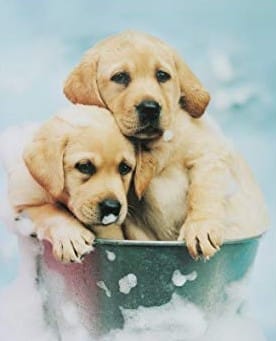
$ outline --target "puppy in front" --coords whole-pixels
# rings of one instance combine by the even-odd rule
[[[209,95],[192,71],[173,49],[158,39],[145,34],[134,32],[125,32],[102,41],[87,52],[81,62],[71,73],[65,83],[64,93],[73,103],[94,104],[107,108],[112,112],[122,133],[130,138],[137,148],[137,164],[134,182],[135,191],[129,196],[130,214],[125,223],[125,231],[128,239],[152,240],[185,240],[190,254],[195,258],[201,256],[208,258],[216,252],[224,240],[253,236],[265,230],[267,225],[267,217],[265,205],[261,193],[244,161],[222,134],[209,116],[203,115],[210,99]]]
[[[65,262],[80,262],[83,256],[92,250],[92,244],[95,237],[122,239],[123,235],[120,226],[125,219],[127,212],[127,204],[126,195],[130,184],[132,172],[135,166],[135,155],[133,146],[120,132],[112,115],[106,109],[90,106],[72,105],[72,107],[59,112],[57,115],[35,130],[24,147],[23,153],[8,166],[9,196],[12,206],[19,216],[25,215],[30,218],[33,224],[33,232],[39,239],[49,241],[52,245],[53,253],[56,259]]]

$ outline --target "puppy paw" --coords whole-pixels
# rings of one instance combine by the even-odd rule
[[[53,254],[56,259],[64,263],[80,263],[86,254],[90,253],[93,249],[92,245],[95,238],[93,233],[82,226],[72,226],[66,225],[64,226],[57,226],[49,231],[47,239],[52,243]]]
[[[191,256],[195,259],[202,257],[207,260],[215,254],[219,250],[222,243],[223,227],[219,222],[213,221],[187,221],[183,226],[180,233],[178,240],[185,240],[188,250]]]

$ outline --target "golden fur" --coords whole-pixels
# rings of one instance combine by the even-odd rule
[[[135,177],[138,187],[143,188],[144,192],[140,201],[135,192],[128,198],[132,209],[125,223],[125,234],[130,239],[185,240],[190,253],[195,258],[202,254],[206,258],[210,257],[217,251],[224,240],[245,238],[257,235],[265,231],[268,224],[267,212],[262,195],[246,163],[219,131],[215,124],[206,116],[197,120],[179,111],[176,115],[175,124],[171,128],[173,136],[171,141],[158,140],[146,145],[149,150],[142,153],[140,162],[146,167],[149,157],[151,160],[150,171],[145,182],[143,172],[139,172],[139,163]],[[139,186],[140,181],[148,184],[146,185]]]
[[[195,258],[201,255],[208,258],[216,252],[225,239],[232,238],[246,237],[257,234],[265,229],[267,224],[266,212],[261,194],[243,160],[232,148],[208,117],[199,118],[204,112],[209,100],[209,95],[182,59],[168,45],[153,37],[138,32],[124,32],[98,44],[87,52],[81,62],[71,73],[65,83],[64,93],[73,103],[94,104],[108,108],[113,114],[123,134],[134,139],[138,151],[136,172],[134,181],[136,193],[130,195],[130,214],[125,223],[126,236],[131,239],[185,240],[190,253]],[[162,108],[160,117],[158,134],[142,133],[136,110],[138,104],[145,100],[153,100],[158,102]],[[111,78],[119,72],[127,72],[130,77],[129,85],[116,84]],[[170,74],[171,79],[163,83],[158,82],[156,78],[156,70],[163,70]]]
[[[97,236],[119,239],[124,237],[119,226],[125,219],[127,212],[126,194],[130,185],[131,171],[125,175],[121,175],[118,168],[121,163],[125,163],[133,169],[135,168],[135,155],[133,146],[120,132],[111,114],[105,109],[89,106],[76,105],[71,108],[64,110],[41,126],[24,148],[23,160],[14,166],[9,173],[9,192],[11,202],[16,211],[25,213],[30,217],[34,224],[35,233],[39,239],[45,239],[51,242],[55,257],[65,262],[74,261],[80,261],[82,256],[91,250],[95,232]],[[112,226],[102,226],[99,208],[99,204],[105,199],[117,199],[122,206],[117,222]],[[97,168],[94,175],[81,173],[76,167],[76,163],[90,161]],[[86,229],[85,224],[92,230]]]
[[[179,100],[185,110],[194,117],[202,115],[209,101],[209,95],[188,67],[172,49],[162,42],[153,37],[141,33],[125,32],[101,42],[87,52],[80,63],[69,76],[64,85],[64,92],[68,99],[74,103],[93,104],[108,108],[113,114],[123,134],[127,136],[135,136],[143,138],[139,132],[139,123],[137,118],[136,107],[142,100],[157,100],[162,107],[160,127],[164,130],[169,128],[174,118],[174,112],[179,106]],[[126,89],[124,85],[117,84],[111,81],[112,75],[122,71],[128,72],[132,80]],[[171,76],[171,81],[162,84],[157,82],[155,76],[157,70],[167,71]]]

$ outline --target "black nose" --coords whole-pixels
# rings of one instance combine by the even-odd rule
[[[135,106],[139,116],[139,120],[142,125],[149,124],[156,125],[157,122],[158,124],[161,108],[161,106],[156,101],[152,101],[148,100],[146,101],[142,101],[139,105]]]
[[[111,214],[118,216],[120,212],[121,208],[121,205],[119,201],[111,199],[106,199],[99,204],[100,208],[101,218],[102,218]]]

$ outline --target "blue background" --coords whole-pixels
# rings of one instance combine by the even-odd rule
[[[271,228],[262,241],[256,261],[250,284],[250,298],[254,313],[261,325],[268,340],[276,340],[276,235],[275,231],[276,215],[276,130],[275,101],[276,79],[276,1],[227,0],[169,1],[154,0],[124,1],[90,0],[66,1],[48,0],[10,1],[0,0],[0,130],[12,125],[28,121],[40,121],[52,115],[57,109],[67,104],[62,92],[62,83],[68,73],[79,60],[84,51],[97,41],[109,35],[129,28],[148,32],[158,36],[178,49],[188,63],[212,94],[212,102],[208,110],[220,123],[226,135],[231,138],[250,164],[265,194],[271,217]],[[0,226],[0,286],[6,285],[17,275],[18,259],[15,239],[5,230],[4,226]],[[3,191],[5,181],[2,172],[0,178],[0,186]]]

